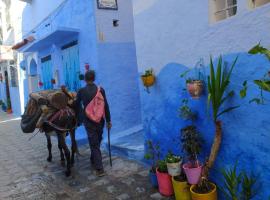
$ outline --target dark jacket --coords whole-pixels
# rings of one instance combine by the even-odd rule
[[[77,94],[77,98],[75,104],[76,105],[77,115],[82,114],[83,116],[83,122],[85,125],[86,126],[96,128],[103,128],[104,126],[104,119],[102,119],[100,123],[97,123],[91,120],[87,117],[85,113],[85,109],[87,106],[96,95],[97,93],[97,87],[93,82],[92,84],[88,84],[84,87],[79,90]],[[106,122],[111,122],[111,119],[109,107],[106,97],[105,91],[102,87],[101,89],[101,92],[104,98],[105,104],[105,116]],[[83,109],[81,109],[81,105],[83,105]],[[83,113],[79,113],[82,112],[83,110]]]

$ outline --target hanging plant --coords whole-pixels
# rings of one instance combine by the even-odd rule
[[[203,93],[205,84],[204,85],[205,73],[205,67],[203,63],[203,59],[199,59],[201,60],[195,65],[193,72],[194,70],[194,75],[191,77],[186,78],[187,74],[192,70],[188,70],[181,74],[180,77],[185,79],[186,83],[186,86],[187,90],[192,98],[195,99],[199,99],[202,94]]]
[[[83,74],[79,74],[79,80],[82,80],[80,81],[84,80],[84,75]]]

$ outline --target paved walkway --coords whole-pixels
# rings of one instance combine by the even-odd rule
[[[64,175],[65,168],[61,167],[60,162],[60,158],[56,140],[53,140],[53,162],[48,164],[46,160],[47,156],[46,140],[44,135],[39,134],[30,141],[27,141],[32,135],[23,134],[20,129],[20,120],[12,120],[12,117],[0,112],[0,200],[10,200],[8,199],[21,200],[25,199],[46,200],[57,199],[61,200],[66,199],[72,199],[108,200],[115,199],[119,200],[132,199],[138,200],[143,199],[161,199],[162,197],[158,194],[156,190],[151,187],[148,181],[147,170],[136,162],[130,161],[114,156],[113,159],[113,168],[110,168],[108,157],[104,153],[104,163],[107,176],[101,178],[97,178],[90,169],[89,158],[90,152],[87,146],[81,147],[80,151],[83,156],[77,159],[72,172],[72,177],[66,178]]]

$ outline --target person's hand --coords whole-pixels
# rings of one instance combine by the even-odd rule
[[[110,129],[112,128],[112,123],[111,122],[107,122],[107,128]]]

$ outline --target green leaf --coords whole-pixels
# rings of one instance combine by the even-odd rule
[[[270,92],[270,81],[266,80],[254,80],[254,83],[259,86],[262,90],[264,90],[268,92]]]
[[[258,104],[262,104],[261,99],[257,98],[253,98],[253,99],[249,101],[249,103],[253,103],[254,102]]]
[[[249,54],[264,54],[270,61],[270,51],[267,49],[261,46],[259,42],[258,44],[248,51]]]
[[[230,107],[224,110],[217,115],[218,118],[220,116],[235,109],[241,107],[239,106],[232,106],[234,107]]]

